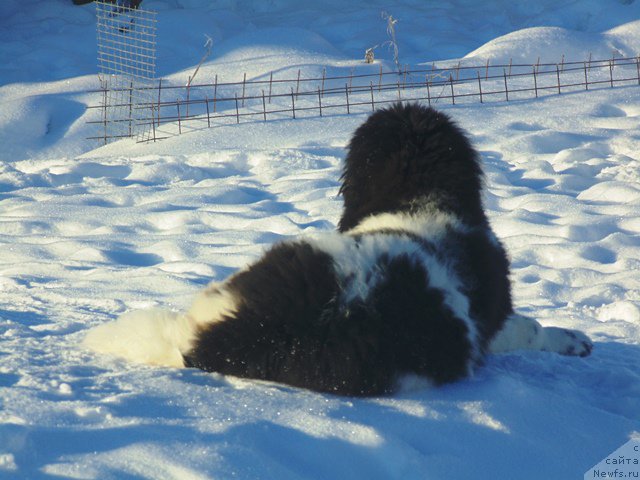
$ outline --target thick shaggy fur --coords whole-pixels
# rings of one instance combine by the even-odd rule
[[[502,351],[518,348],[552,349],[566,354],[587,354],[592,347],[584,335],[559,329],[547,340],[537,322],[513,314],[507,255],[489,225],[481,204],[482,173],[479,158],[462,131],[444,114],[416,104],[398,105],[376,112],[357,129],[349,145],[343,173],[344,211],[337,231],[276,244],[261,259],[219,284],[212,284],[200,294],[187,314],[135,313],[90,332],[85,343],[93,349],[148,363],[193,367],[224,374],[273,381],[324,392],[351,395],[378,395],[392,392],[404,375],[418,375],[440,385],[467,376],[488,350]]]

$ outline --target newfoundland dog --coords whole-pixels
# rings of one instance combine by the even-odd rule
[[[391,394],[406,377],[422,377],[437,385],[458,380],[470,374],[486,354],[521,349],[546,350],[569,355],[589,355],[592,342],[580,332],[555,328],[543,328],[534,320],[514,313],[510,291],[509,264],[505,250],[491,228],[482,205],[481,192],[483,177],[479,156],[461,130],[445,114],[415,103],[399,104],[374,112],[355,132],[349,144],[342,175],[343,212],[337,232],[309,235],[275,244],[261,258],[221,283],[212,283],[199,294],[186,314],[154,310],[133,312],[89,332],[84,344],[95,351],[117,355],[133,361],[176,367],[192,367],[227,375],[279,382],[316,391],[357,396]]]

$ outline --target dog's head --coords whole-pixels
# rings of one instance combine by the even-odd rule
[[[404,104],[398,103],[389,108],[376,111],[356,130],[350,142],[343,170],[341,192],[344,199],[344,210],[339,225],[340,231],[346,231],[354,227],[367,216],[380,213],[417,212],[427,204],[433,204],[437,208],[454,214],[473,225],[485,221],[481,203],[482,172],[477,154],[464,134],[445,114],[416,103]]]

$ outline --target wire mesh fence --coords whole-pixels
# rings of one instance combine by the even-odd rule
[[[141,141],[150,140],[152,131],[149,118],[153,116],[153,111],[150,107],[152,100],[151,94],[155,85],[156,51],[156,14],[152,11],[139,9],[117,1],[96,1],[98,63],[101,90],[101,110],[100,131],[95,138],[100,138],[106,143],[120,138],[135,137]]]
[[[154,86],[145,88],[147,101],[137,104],[127,101],[128,86],[121,88],[120,97],[125,99],[119,106],[126,111],[136,110],[145,114],[139,116],[138,121],[150,130],[145,140],[157,140],[186,132],[225,124],[252,121],[267,121],[288,118],[318,117],[369,112],[390,103],[400,101],[419,101],[435,106],[439,104],[462,105],[472,103],[509,102],[575,92],[634,85],[640,87],[640,57],[572,62],[523,64],[486,65],[418,68],[384,72],[380,65],[364,65],[345,74],[329,75],[325,68],[320,76],[305,79],[300,72],[293,78],[275,78],[273,73],[257,78],[247,80],[246,73],[241,82],[221,82],[216,75],[211,82],[183,85],[173,85],[161,78]],[[118,121],[126,124],[126,115]]]

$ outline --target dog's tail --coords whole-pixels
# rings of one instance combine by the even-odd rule
[[[194,326],[187,315],[159,309],[150,310],[132,311],[120,317],[114,322],[110,322],[91,329],[83,342],[84,347],[99,353],[114,355],[133,362],[172,367],[185,367],[182,353],[188,351],[194,338]]]

